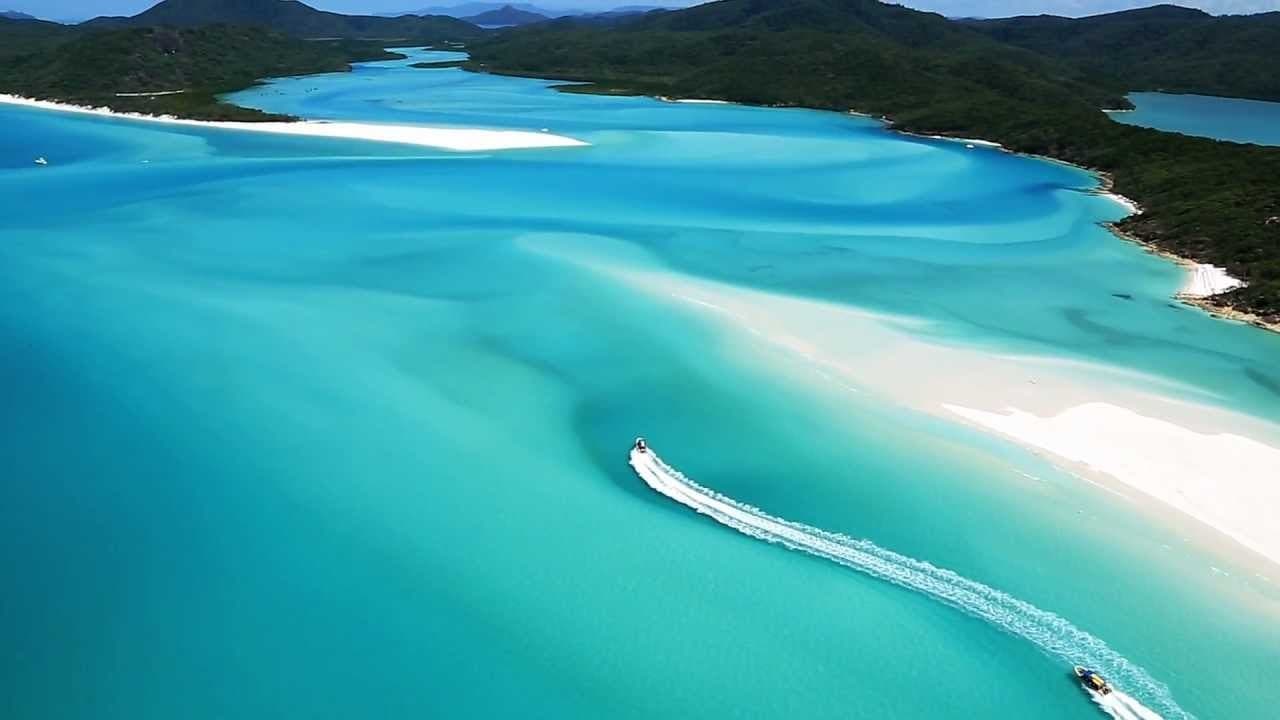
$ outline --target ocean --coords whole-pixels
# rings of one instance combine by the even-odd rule
[[[895,135],[870,119],[830,113],[555,93],[546,81],[408,68],[407,61],[360,65],[353,73],[278,80],[234,96],[236,103],[315,118],[551,131],[590,146],[463,153],[354,141],[259,135],[0,107],[0,510],[3,514],[0,703],[7,718],[453,717],[638,718],[1090,718],[1102,713],[1071,677],[1071,662],[1099,662],[1118,688],[1165,718],[1271,718],[1280,699],[1280,572],[1134,493],[958,421],[942,404],[1014,401],[1029,392],[1196,410],[1195,428],[1280,443],[1280,338],[1173,302],[1184,271],[1103,229],[1126,212],[1085,171],[966,143]],[[868,554],[849,562],[761,541],[652,492],[627,463],[638,434],[700,487]],[[410,61],[452,57],[415,50]]]

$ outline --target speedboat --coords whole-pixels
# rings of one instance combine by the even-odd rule
[[[1112,689],[1108,682],[1100,675],[1095,671],[1079,666],[1074,666],[1074,673],[1084,687],[1089,690],[1097,692],[1104,695],[1111,693]]]
[[[647,452],[648,448],[646,440],[642,437],[635,439],[634,450],[638,452],[643,453]]]
[[[38,165],[46,166],[49,164],[46,158],[42,157],[38,157],[34,162]]]

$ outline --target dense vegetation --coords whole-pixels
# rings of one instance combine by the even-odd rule
[[[38,21],[0,18],[0,92],[158,114],[172,114],[201,119],[266,120],[272,116],[220,102],[216,96],[250,86],[260,78],[347,70],[353,62],[397,57],[383,50],[386,45],[465,41],[484,33],[474,25],[450,17],[386,17],[348,16],[317,10],[295,0],[165,0],[135,17],[99,18],[74,27]],[[130,94],[178,91],[182,93],[137,97]]]
[[[1275,62],[1280,53],[1280,12],[1249,16],[1214,17],[1197,10],[1165,5],[1134,11],[1077,19],[1042,16],[971,22],[970,26],[997,40],[1071,62],[1093,77],[1123,77],[1128,90],[1159,90],[1201,93],[1280,101],[1280,73],[1275,72]]]
[[[174,114],[202,119],[272,120],[271,116],[217,101],[216,94],[244,88],[264,77],[347,70],[351,61],[389,57],[379,44],[357,41],[304,41],[256,28],[217,25],[200,28],[143,28],[115,31],[67,34],[59,33],[42,41],[29,43],[26,51],[15,52],[8,46],[0,55],[0,92],[158,114]],[[129,97],[129,93],[148,93],[178,90],[182,93],[161,96]],[[4,37],[4,25],[0,25],[0,38]]]
[[[508,31],[471,47],[473,69],[592,82],[599,91],[714,98],[756,104],[796,105],[837,110],[855,110],[890,117],[899,130],[989,138],[1017,151],[1049,156],[1109,172],[1119,192],[1140,202],[1147,212],[1120,223],[1121,229],[1144,241],[1184,256],[1223,265],[1250,285],[1218,299],[1223,303],[1280,321],[1280,219],[1280,168],[1280,150],[1189,137],[1113,123],[1098,108],[1120,104],[1121,79],[1087,66],[999,43],[965,24],[869,0],[725,0],[681,11],[653,14],[609,28],[565,20]],[[1279,44],[1267,51],[1280,60]]]
[[[0,17],[0,58],[48,49],[77,35],[77,31],[73,28],[56,23],[30,19],[21,19]]]
[[[109,29],[129,27],[198,27],[213,24],[232,24],[267,28],[279,33],[305,38],[362,38],[409,44],[424,44],[451,40],[456,41],[479,37],[484,32],[468,22],[445,16],[404,16],[400,17],[352,16],[317,10],[296,0],[165,0],[137,16],[98,18],[84,25],[90,29]]]

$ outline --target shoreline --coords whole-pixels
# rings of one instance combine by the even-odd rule
[[[1181,266],[1187,273],[1182,288],[1171,294],[1170,298],[1188,306],[1204,311],[1213,318],[1249,325],[1261,330],[1280,333],[1280,321],[1271,321],[1252,313],[1238,310],[1218,299],[1223,293],[1245,286],[1245,282],[1229,275],[1221,268],[1170,252],[1120,227],[1120,223],[1129,217],[1144,214],[1145,210],[1140,203],[1114,191],[1115,181],[1111,173],[1048,156],[1015,151],[998,142],[984,139],[919,132],[897,128],[890,117],[849,109],[843,112],[850,116],[874,120],[883,124],[886,130],[904,136],[966,144],[966,148],[984,147],[1032,159],[1060,164],[1087,172],[1098,179],[1100,185],[1090,193],[1108,198],[1128,211],[1125,218],[1100,224],[1118,239],[1134,243],[1151,253]],[[1197,274],[1207,269],[1216,270],[1226,280],[1210,292],[1193,292]],[[681,104],[746,105],[738,102],[660,95],[640,94],[668,104]]]
[[[1187,272],[1182,287],[1171,295],[1171,299],[1203,311],[1215,319],[1249,325],[1260,330],[1280,333],[1280,320],[1270,320],[1250,312],[1239,310],[1219,299],[1225,292],[1245,286],[1245,282],[1228,274],[1222,268],[1171,252],[1120,227],[1120,223],[1131,217],[1145,212],[1141,204],[1114,191],[1115,180],[1111,174],[1101,169],[1089,167],[1047,156],[1018,152],[992,141],[913,132],[894,128],[891,119],[850,110],[847,114],[882,121],[890,131],[913,137],[977,144],[1023,157],[1060,164],[1087,172],[1099,179],[1100,185],[1091,194],[1107,197],[1129,211],[1125,218],[1100,224],[1118,239],[1139,245],[1147,252],[1177,264]],[[1224,281],[1209,292],[1194,292],[1197,274],[1206,270],[1216,271]]]
[[[529,71],[495,68],[473,60],[462,68],[469,72],[562,81],[585,88],[576,91],[588,94],[642,96],[665,102],[677,102],[683,98],[678,94],[659,94],[650,90],[634,90],[621,85],[622,81],[593,79],[582,74],[533,73]],[[905,135],[926,138],[955,140],[977,144],[974,138],[958,137],[924,127],[915,129],[899,126],[891,116],[883,113],[870,113],[847,107],[804,105],[781,103],[771,104],[742,102],[730,100],[724,102],[755,107],[789,107],[834,112],[879,120],[887,125],[887,129]],[[1272,314],[1269,309],[1263,309],[1264,315],[1238,310],[1226,300],[1211,296],[1186,303],[1204,309],[1216,319],[1227,319],[1252,325],[1259,329],[1280,332],[1280,312]],[[997,141],[978,138],[978,142],[996,147],[1011,153],[1050,162],[1059,163],[1091,173],[1100,178],[1106,192],[1126,207],[1142,209],[1143,203],[1111,191],[1115,183],[1114,178],[1107,170],[1046,155],[1012,149]],[[1158,247],[1155,239],[1145,239],[1130,232],[1121,232],[1116,221],[1101,224],[1122,240],[1131,240],[1145,247]],[[1163,257],[1198,262],[1198,258],[1184,258],[1162,249],[1160,253]],[[1178,291],[1171,295],[1172,299],[1185,301]],[[553,89],[564,91],[564,87],[552,86]],[[1109,109],[1099,108],[1103,113]]]
[[[1183,305],[1201,310],[1215,319],[1249,325],[1258,329],[1280,334],[1280,321],[1272,321],[1252,313],[1238,310],[1220,300],[1221,294],[1194,294],[1186,290],[1198,268],[1215,266],[1203,264],[1192,259],[1175,254],[1143,239],[1119,227],[1117,221],[1103,224],[1113,235],[1139,246],[1146,252],[1179,265],[1190,274],[1183,287],[1171,297]]]
[[[1280,499],[1280,492],[1263,484],[1254,484],[1252,493],[1222,494],[1216,476],[1267,477],[1268,471],[1280,467],[1280,449],[1219,428],[1216,432],[1199,432],[1180,422],[1098,399],[1067,407],[1055,413],[1030,412],[1013,407],[985,410],[947,403],[942,406],[956,417],[977,429],[1003,437],[1034,453],[1050,455],[1060,461],[1053,464],[1070,473],[1077,474],[1145,510],[1143,497],[1194,522],[1248,552],[1248,557],[1240,558],[1249,569],[1257,571],[1259,559],[1274,569],[1280,565],[1280,538],[1265,515]],[[1099,435],[1123,438],[1124,443],[1098,443]]]
[[[571,147],[583,147],[589,144],[573,138],[535,131],[436,127],[339,121],[305,120],[294,122],[254,122],[194,120],[168,115],[117,112],[105,107],[93,107],[0,94],[0,104],[60,112],[177,126],[306,137],[371,141],[462,152]]]
[[[1149,515],[1179,538],[1237,567],[1274,578],[1280,565],[1280,530],[1270,519],[1270,509],[1280,502],[1280,486],[1266,481],[1280,470],[1280,424],[1215,404],[1210,395],[1133,371],[1052,356],[993,354],[978,349],[921,340],[911,331],[916,319],[876,313],[825,301],[730,285],[614,257],[605,249],[568,241],[528,242],[525,248],[605,276],[729,329],[729,338],[782,377],[819,388],[825,397],[849,395],[860,403],[894,406],[999,439],[1026,452],[1026,460],[1000,463],[1013,475],[1039,459],[1082,482],[1119,494],[1141,515]],[[830,327],[846,328],[848,335],[832,336]]]

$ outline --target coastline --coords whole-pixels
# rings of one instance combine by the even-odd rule
[[[535,131],[474,129],[331,121],[265,122],[209,121],[180,118],[175,116],[117,112],[104,107],[98,108],[4,94],[0,94],[0,104],[26,107],[44,110],[179,126],[307,137],[372,141],[463,152],[587,146],[585,142],[573,138]]]
[[[1011,406],[1000,410],[982,410],[950,404],[942,406],[972,426],[1003,436],[1034,452],[1043,452],[1058,458],[1069,472],[1074,468],[1086,477],[1094,476],[1104,487],[1113,484],[1120,490],[1132,490],[1178,512],[1276,565],[1280,565],[1280,534],[1269,520],[1270,510],[1280,502],[1280,488],[1259,482],[1238,493],[1224,493],[1220,477],[1266,478],[1280,468],[1280,449],[1228,431],[1198,432],[1187,423],[1154,417],[1141,410],[1097,400],[1070,406],[1056,413],[1028,412]],[[1104,442],[1107,437],[1121,438],[1123,442]]]
[[[1196,271],[1203,267],[1214,267],[1168,251],[1120,227],[1117,222],[1103,224],[1112,234],[1122,239],[1140,246],[1147,252],[1174,263],[1184,268],[1188,274],[1187,280],[1179,291],[1174,293],[1172,297],[1182,304],[1202,311],[1214,318],[1252,326],[1265,331],[1280,333],[1280,321],[1265,318],[1253,313],[1239,310],[1224,301],[1222,295],[1227,289],[1219,293],[1199,294],[1186,291],[1193,281]],[[1237,284],[1242,281],[1232,278]]]
[[[1188,397],[1186,388],[1137,372],[1049,356],[996,354],[919,339],[911,330],[918,319],[876,313],[825,301],[738,287],[610,256],[607,250],[570,241],[525,241],[527,249],[605,276],[728,328],[731,340],[784,377],[879,406],[898,406],[1011,443],[1081,481],[1121,496],[1141,514],[1157,518],[1183,539],[1273,578],[1280,563],[1280,529],[1270,520],[1271,509],[1280,503],[1280,485],[1265,481],[1280,472],[1280,425],[1215,404],[1210,397]],[[832,336],[830,327],[847,328],[849,337]],[[1006,466],[1017,474],[1019,462]]]
[[[1103,227],[1119,239],[1137,244],[1149,253],[1170,261],[1185,269],[1187,274],[1182,287],[1171,295],[1172,299],[1205,312],[1215,319],[1246,324],[1265,331],[1280,333],[1280,319],[1271,320],[1250,312],[1238,310],[1222,298],[1225,293],[1245,286],[1245,282],[1231,276],[1222,268],[1171,252],[1121,227],[1120,223],[1129,217],[1142,214],[1146,211],[1138,202],[1114,191],[1114,177],[1106,171],[1073,163],[1053,157],[1019,152],[993,141],[934,134],[919,133],[895,128],[891,119],[850,110],[847,114],[878,120],[884,123],[890,131],[909,136],[979,145],[1038,160],[1056,163],[1085,171],[1099,178],[1100,184],[1092,193],[1110,199],[1129,211],[1125,218],[1116,221],[1102,223]],[[1215,271],[1221,281],[1212,285],[1207,292],[1197,291],[1197,275],[1206,271]]]
[[[1033,159],[1061,164],[1088,172],[1099,179],[1099,186],[1092,193],[1107,198],[1123,207],[1127,212],[1126,218],[1101,224],[1118,239],[1138,244],[1149,252],[1183,267],[1188,274],[1181,289],[1171,295],[1172,299],[1204,311],[1214,318],[1247,324],[1262,330],[1280,333],[1280,321],[1270,321],[1255,314],[1238,310],[1221,299],[1222,294],[1245,285],[1243,281],[1230,276],[1221,268],[1172,253],[1120,227],[1119,223],[1131,216],[1144,214],[1145,210],[1138,202],[1114,191],[1114,177],[1106,171],[1073,163],[1053,157],[1019,152],[1011,149],[998,142],[984,139],[915,132],[895,127],[891,118],[850,109],[845,112],[851,116],[875,120],[884,124],[887,130],[906,136],[966,144],[967,148],[985,147]],[[1194,291],[1198,275],[1207,269],[1217,271],[1222,281],[1210,287],[1208,292]],[[657,95],[651,97],[666,103],[719,104],[739,104],[727,101],[677,98],[673,96]]]
[[[962,143],[971,148],[984,147],[1038,160],[1060,164],[1088,172],[1099,179],[1099,187],[1094,190],[1094,194],[1107,197],[1129,211],[1126,218],[1101,225],[1118,238],[1140,245],[1149,252],[1171,261],[1186,269],[1188,275],[1182,288],[1171,295],[1171,299],[1207,312],[1211,317],[1249,325],[1262,330],[1280,333],[1280,319],[1270,319],[1245,311],[1240,311],[1222,299],[1222,294],[1233,288],[1243,287],[1245,283],[1234,278],[1236,285],[1211,294],[1191,294],[1186,291],[1200,267],[1217,267],[1178,255],[1119,226],[1128,217],[1144,214],[1145,210],[1139,202],[1114,191],[1115,180],[1112,174],[1104,170],[1075,163],[1050,156],[1012,150],[1000,142],[984,139],[914,131],[897,127],[891,117],[847,109],[842,112],[851,116],[875,120],[883,123],[886,129],[905,136]],[[732,101],[650,94],[642,92],[615,93],[608,85],[576,79],[572,85],[550,87],[563,93],[571,86],[579,89],[571,91],[588,94],[644,96],[670,104],[749,105]],[[543,77],[512,72],[470,68],[464,65],[463,70],[521,77]]]

